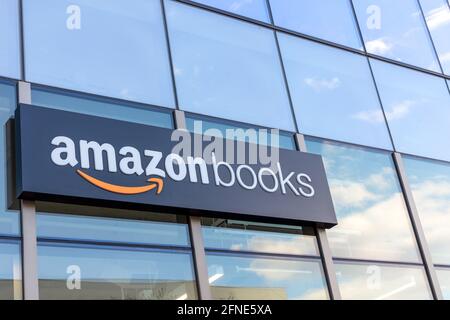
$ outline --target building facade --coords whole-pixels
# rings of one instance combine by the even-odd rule
[[[450,3],[446,0],[200,0],[196,1],[180,0],[0,0],[0,107],[2,127],[0,145],[2,191],[0,201],[0,299],[389,299],[450,299],[450,69]],[[220,133],[228,129],[279,129],[279,148],[322,155],[338,223],[330,229],[307,225],[293,225],[231,219],[219,214],[189,215],[182,211],[163,212],[90,205],[44,200],[14,199],[13,192],[15,159],[13,155],[14,141],[10,121],[19,103],[169,129],[186,129],[197,134],[212,128]]]

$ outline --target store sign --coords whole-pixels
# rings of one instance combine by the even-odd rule
[[[197,136],[184,131],[179,135],[173,130],[26,105],[20,105],[16,113],[16,127],[17,197],[24,199],[55,201],[118,207],[209,215],[247,219],[292,223],[300,222],[329,227],[337,224],[321,156],[280,149],[276,149],[277,159],[269,165],[256,162],[241,163],[227,159],[226,154],[227,149],[219,150],[202,146],[202,152],[198,155],[176,152],[181,142],[173,136],[195,140]],[[253,145],[242,143],[248,153]]]

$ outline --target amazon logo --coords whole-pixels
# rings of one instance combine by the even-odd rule
[[[164,191],[166,178],[177,183],[187,179],[192,183],[200,183],[206,185],[212,184],[218,187],[231,187],[238,185],[245,190],[252,190],[260,188],[268,193],[275,193],[280,192],[284,194],[290,193],[299,196],[310,198],[316,194],[310,177],[307,173],[283,172],[281,163],[277,162],[275,170],[269,167],[254,167],[244,164],[233,166],[226,162],[217,160],[213,151],[211,155],[211,161],[207,163],[203,158],[189,156],[185,159],[174,152],[166,155],[159,151],[147,149],[139,150],[131,146],[123,146],[117,150],[111,143],[99,143],[95,141],[80,140],[76,143],[70,137],[62,136],[56,136],[50,141],[54,147],[51,153],[51,161],[58,166],[82,167],[74,170],[81,179],[105,191],[125,195],[132,195],[144,193],[154,190],[157,195]],[[106,170],[111,173],[121,173],[125,175],[131,175],[144,176],[143,185],[133,186],[124,186],[101,180],[85,172],[93,167],[97,172]]]

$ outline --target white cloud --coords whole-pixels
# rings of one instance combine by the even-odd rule
[[[450,12],[449,8],[445,5],[442,5],[442,6],[433,10],[430,10],[426,15],[427,24],[431,31],[438,29],[443,26],[450,23]]]
[[[408,115],[410,112],[412,107],[418,103],[412,100],[405,100],[392,106],[389,111],[385,111],[386,116],[387,120],[391,121],[401,119]],[[380,123],[385,121],[381,109],[379,110],[368,110],[362,111],[352,115],[353,118],[372,123]]]
[[[367,202],[377,200],[378,196],[370,191],[368,189],[363,183],[356,182],[352,181],[340,180],[330,180],[330,184],[333,198],[336,206],[341,207],[351,206],[354,207],[361,207],[367,204]]]
[[[392,49],[393,45],[385,38],[380,38],[375,40],[367,41],[365,44],[367,51],[371,53],[376,54],[383,55],[387,53]]]
[[[304,79],[305,84],[314,89],[315,91],[320,92],[324,90],[333,90],[339,87],[341,83],[340,79],[336,77],[335,77],[331,79],[324,79],[308,78]]]

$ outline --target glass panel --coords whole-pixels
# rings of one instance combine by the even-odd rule
[[[303,255],[319,255],[317,244],[314,232],[312,228],[304,227],[300,227],[241,221],[209,218],[202,218],[202,231],[205,248],[221,249],[237,251],[249,251],[271,253]]]
[[[366,48],[368,52],[406,63],[412,64],[420,67],[439,72],[439,66],[432,47],[431,41],[427,32],[425,22],[418,5],[417,0],[405,0],[401,1],[383,0],[357,0],[353,1],[365,43]]]
[[[427,25],[432,37],[433,42],[438,54],[444,73],[450,75],[450,43],[449,39],[450,31],[450,7],[446,2],[446,0],[419,0],[426,18]]]
[[[214,7],[240,15],[249,17],[256,20],[260,20],[265,22],[270,23],[269,15],[267,8],[266,0],[193,0],[196,2],[200,3]]]
[[[24,0],[24,17],[26,76],[28,81],[124,99],[170,107],[174,107],[172,84],[161,10],[159,0],[134,0],[132,4],[119,0],[43,0],[39,1]]]
[[[372,300],[418,300],[433,299],[427,283],[427,279],[424,271],[422,267],[408,266],[401,266],[365,264],[361,263],[357,264],[353,264],[341,262],[334,262],[336,272],[341,294],[343,299]]]
[[[450,136],[450,95],[443,79],[423,73],[371,59],[371,62],[383,105],[394,142],[397,151],[433,158],[445,160],[450,160],[450,145],[447,139],[442,138]]]
[[[295,131],[273,31],[254,25],[171,1],[166,1],[169,30],[180,106],[183,110],[274,128]]]
[[[420,160],[415,158],[403,157],[405,167],[414,199],[433,259],[434,264],[450,264],[450,164],[427,160]]]
[[[390,140],[367,60],[365,57],[284,34],[279,33],[279,39],[291,94],[299,128],[302,133],[388,149],[393,149]],[[374,117],[377,121],[366,121],[370,117]]]
[[[173,128],[172,115],[168,112],[164,112],[154,111],[147,107],[115,102],[108,102],[103,99],[99,99],[91,96],[73,93],[55,92],[43,89],[38,89],[32,88],[32,100],[34,105],[81,113],[115,119],[145,124],[167,128]]]
[[[165,245],[185,246],[189,246],[189,236],[185,217],[177,215],[116,209],[45,203],[37,202],[37,210],[45,213],[38,213],[37,218],[37,233],[38,237],[42,237],[62,239],[77,239],[91,241],[100,241],[134,243]],[[128,217],[131,219],[123,219],[118,217]],[[81,216],[83,215],[93,215],[91,216]]]
[[[38,248],[39,270],[39,291],[40,299],[48,300],[71,299],[104,299],[149,300],[196,299],[196,294],[192,265],[190,253],[186,253],[108,248],[66,246],[60,245],[52,246],[40,244]]]
[[[207,254],[209,282],[211,286],[212,295],[214,299],[229,300],[285,300],[328,299],[326,283],[320,262],[313,260],[303,260],[272,259],[253,257],[245,257]]]
[[[18,79],[20,78],[20,48],[19,24],[18,20],[19,14],[19,4],[18,0],[0,0],[0,75],[7,77]]]
[[[359,36],[350,1],[346,0],[341,0],[337,1],[333,0],[329,1],[305,0],[300,1],[296,0],[271,0],[270,3],[275,24],[282,27],[320,38],[347,46],[359,49],[363,49],[361,41]]]
[[[418,250],[400,186],[397,178],[393,161],[389,153],[309,139],[307,139],[307,151],[322,155],[338,220],[338,225],[327,231],[328,238],[334,257],[392,261],[420,261]]]
[[[243,141],[265,145],[271,145],[273,146],[291,150],[295,150],[296,148],[293,136],[293,133],[288,133],[278,132],[278,134],[270,132],[270,129],[261,128],[265,130],[266,135],[260,136],[259,133],[260,128],[242,125],[231,124],[225,121],[221,122],[204,120],[199,117],[191,117],[187,115],[186,118],[186,125],[188,130],[197,134],[206,134],[204,135],[230,139],[230,133],[232,140]],[[244,133],[241,136],[240,132]]]
[[[0,122],[1,126],[0,135],[0,235],[7,235],[18,236],[20,233],[20,228],[19,223],[20,217],[18,212],[8,210],[7,197],[7,183],[6,179],[7,175],[7,165],[6,161],[7,157],[6,152],[6,123],[12,116],[16,107],[16,89],[15,85],[4,83],[0,81]]]
[[[22,276],[20,252],[20,244],[17,242],[6,242],[2,241],[0,244],[0,300],[22,300]]]
[[[450,300],[450,269],[438,269],[436,270],[441,289],[445,300]]]

